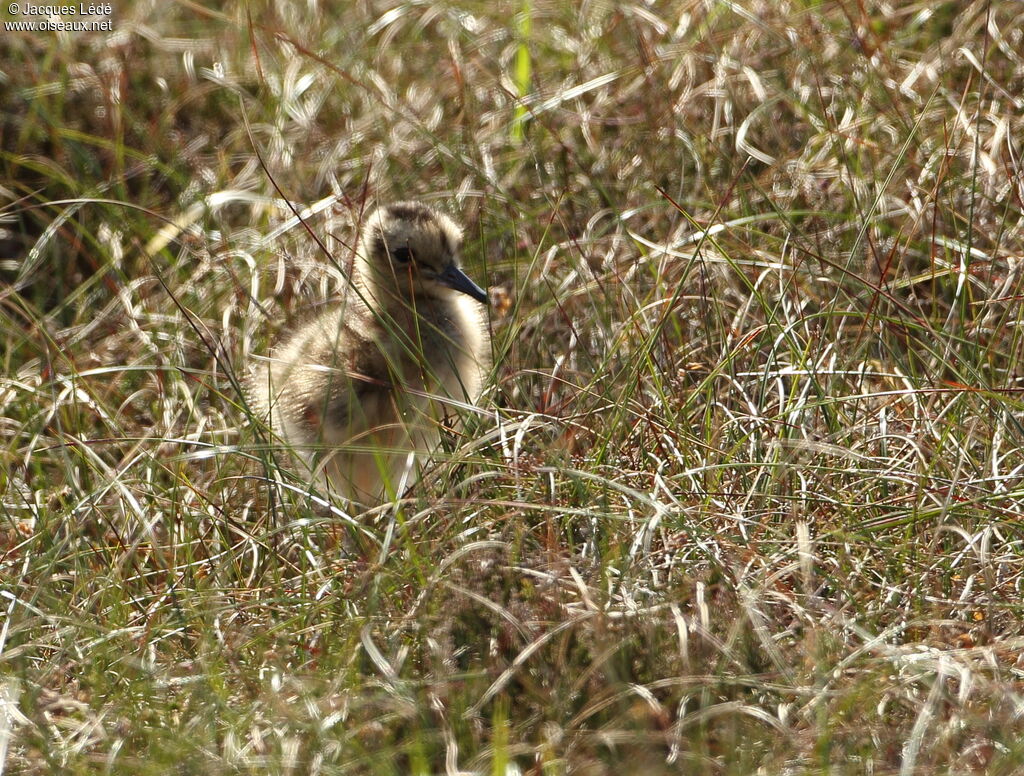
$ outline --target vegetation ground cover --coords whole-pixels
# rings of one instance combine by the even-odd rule
[[[2,33],[0,58],[0,770],[23,774],[308,773],[668,774],[1017,773],[1024,767],[1021,290],[1024,267],[1024,6],[1017,2],[534,2],[168,3],[123,0],[107,33]],[[466,268],[490,286],[494,368],[484,413],[471,415],[402,500],[360,516],[323,501],[293,469],[277,465],[280,444],[250,422],[237,385],[249,358],[339,289],[352,249],[351,223],[372,202],[420,197],[466,223]]]

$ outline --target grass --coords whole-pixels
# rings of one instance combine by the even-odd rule
[[[1014,1],[877,4],[841,2],[603,4],[352,2],[343,13],[303,3],[197,5],[125,1],[114,8],[113,34],[5,33],[0,41],[0,278],[0,769],[3,773],[1012,774],[1024,769],[1022,378],[1024,15]],[[354,221],[369,203],[415,196],[448,209],[467,225],[467,270],[491,287],[495,367],[484,413],[446,446],[403,499],[371,514],[349,516],[274,461],[279,445],[250,424],[237,387],[247,360],[341,284]]]

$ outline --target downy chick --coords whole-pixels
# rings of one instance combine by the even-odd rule
[[[351,281],[342,300],[294,331],[274,352],[268,363],[256,365],[249,376],[246,392],[255,411],[282,438],[302,454],[334,492],[351,501],[369,506],[396,492],[406,471],[414,472],[415,458],[433,449],[439,441],[439,423],[445,412],[445,399],[474,404],[479,398],[489,358],[489,340],[482,306],[488,295],[459,268],[461,230],[450,218],[418,202],[400,202],[379,208],[366,219],[359,240]]]

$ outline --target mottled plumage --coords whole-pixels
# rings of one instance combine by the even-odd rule
[[[314,465],[334,493],[367,506],[396,491],[405,472],[415,473],[415,456],[430,451],[439,441],[439,419],[444,416],[445,398],[465,403],[478,401],[490,350],[482,305],[487,295],[458,268],[461,231],[451,219],[417,202],[402,202],[379,208],[366,219],[359,240],[353,276],[342,301],[325,310],[286,338],[266,363],[257,364],[249,375],[246,393],[258,417]]]

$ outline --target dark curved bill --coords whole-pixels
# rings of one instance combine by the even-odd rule
[[[475,283],[455,265],[451,264],[437,276],[439,282],[446,286],[455,290],[466,294],[484,304],[489,304],[488,294]]]

